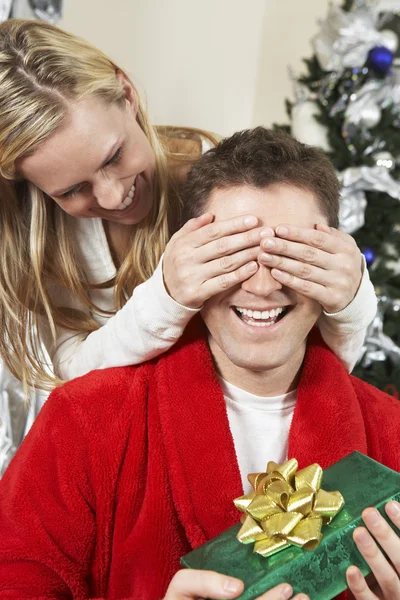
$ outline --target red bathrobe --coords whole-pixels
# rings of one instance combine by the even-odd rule
[[[168,353],[142,366],[95,371],[54,391],[0,483],[0,598],[46,598],[79,599],[96,598],[154,600],[162,598],[173,575],[179,568],[180,557],[238,521],[238,514],[231,500],[242,494],[242,485],[222,392],[215,374],[208,347],[202,335],[191,332]],[[297,457],[301,468],[315,461],[325,468],[356,449],[398,471],[400,466],[400,402],[349,375],[318,338],[309,345],[298,390],[298,397],[289,437],[289,457]]]

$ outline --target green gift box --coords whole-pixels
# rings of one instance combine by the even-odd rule
[[[330,523],[322,527],[323,538],[316,549],[309,551],[295,546],[291,546],[267,558],[261,556],[253,552],[254,544],[246,545],[239,542],[236,536],[242,524],[233,526],[220,535],[181,558],[182,566],[195,569],[211,570],[242,579],[245,585],[245,590],[239,598],[243,600],[253,600],[268,590],[283,582],[291,584],[295,593],[305,593],[313,600],[330,600],[347,588],[345,573],[348,567],[354,565],[358,566],[363,574],[367,575],[370,570],[357,548],[352,538],[352,533],[355,528],[363,524],[361,514],[364,509],[370,506],[375,506],[389,523],[393,525],[386,515],[384,508],[389,499],[400,501],[400,474],[384,466],[359,452],[353,452],[323,472],[322,488],[327,491],[340,491],[345,501],[344,507]]]

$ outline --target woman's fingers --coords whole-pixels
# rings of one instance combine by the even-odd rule
[[[241,594],[244,587],[242,582],[238,579],[230,577],[211,571],[207,571],[188,569],[184,569],[177,572],[171,581],[166,594],[164,600],[196,600],[202,598],[213,598],[218,599],[235,598]]]
[[[233,254],[223,256],[214,260],[212,260],[205,264],[203,268],[203,277],[204,281],[208,280],[217,276],[232,272],[249,263],[257,260],[260,251],[259,246],[238,251]],[[221,287],[221,291],[226,288]]]
[[[334,299],[329,288],[324,286],[309,279],[305,279],[295,276],[290,273],[273,268],[271,272],[272,277],[282,285],[290,288],[302,295],[317,301],[324,309]],[[327,312],[335,312],[334,310],[330,310]]]
[[[304,243],[295,242],[274,237],[263,237],[260,244],[263,251],[268,254],[292,258],[304,263],[314,265],[325,269],[330,268],[333,263],[334,255],[341,253],[343,254],[347,248],[344,248],[342,241],[327,234],[323,233],[324,236],[333,237],[329,246],[329,250],[323,250],[315,246]]]
[[[165,250],[163,261],[163,274],[166,290],[174,300],[187,307],[194,308],[200,308],[209,297],[222,291],[243,280],[257,270],[257,266],[253,262],[257,257],[259,251],[260,235],[261,228],[256,228],[258,221],[256,217],[249,215],[240,217],[200,225],[198,219],[191,220],[172,237]],[[274,231],[270,230],[272,236]]]
[[[207,299],[212,297],[223,291],[225,291],[246,280],[257,272],[259,266],[256,261],[252,261],[233,271],[228,273],[221,274],[205,281],[202,287],[203,294]]]
[[[321,285],[329,285],[331,281],[329,270],[307,263],[283,256],[275,255],[263,252],[257,256],[260,263],[272,269],[277,269],[293,275],[300,279],[307,279]]]
[[[256,248],[260,251],[260,243],[261,239],[260,234],[261,228],[257,227],[257,228],[243,232],[220,237],[196,249],[200,260],[205,263],[220,257],[227,257],[238,251],[249,248]]]
[[[316,300],[320,303],[326,312],[331,313],[338,312],[346,307],[355,297],[361,281],[363,264],[361,254],[353,239],[349,236],[325,225],[317,225],[318,229],[278,226],[275,237],[263,236],[261,243],[262,251],[258,258],[260,263],[272,269],[272,275],[283,285],[287,286],[301,294]]]
[[[258,224],[258,220],[255,216],[249,215],[243,215],[245,216],[236,217],[227,220],[215,221],[199,229],[193,233],[191,242],[194,247],[199,247],[221,238],[246,231],[255,228]]]
[[[279,238],[301,243],[310,246],[321,249],[327,252],[336,253],[336,246],[335,239],[350,246],[356,246],[354,239],[349,235],[337,229],[324,224],[318,224],[313,228],[299,227],[295,227],[291,225],[283,224],[275,227],[275,235]]]
[[[203,213],[205,214],[198,216],[200,217],[193,218],[186,222],[174,235],[177,238],[187,234],[195,231],[208,224],[212,223],[214,216],[212,213]]]

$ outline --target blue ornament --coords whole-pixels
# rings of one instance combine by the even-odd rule
[[[374,262],[376,257],[375,253],[372,249],[367,247],[368,248],[364,248],[364,250],[362,252],[365,258],[367,266],[370,267],[373,263]]]
[[[370,65],[377,71],[381,73],[387,73],[390,69],[392,65],[394,58],[394,54],[387,47],[383,46],[377,46],[371,49],[368,56]]]

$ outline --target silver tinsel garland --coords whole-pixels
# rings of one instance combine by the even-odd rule
[[[355,3],[352,12],[346,12],[336,5],[331,5],[326,19],[322,21],[319,33],[312,40],[315,53],[322,69],[333,72],[339,77],[346,68],[362,67],[366,61],[370,50],[377,46],[384,46],[387,39],[386,34],[378,29],[380,23],[378,18],[382,12],[390,12],[395,13],[400,11],[400,0],[382,1],[377,0],[361,6]]]
[[[388,359],[396,366],[400,366],[400,348],[394,343],[392,339],[383,332],[383,324],[385,312],[390,308],[398,312],[400,311],[400,300],[392,300],[383,295],[378,295],[378,306],[377,313],[374,320],[368,329],[365,342],[363,348],[363,354],[360,363],[363,367],[368,367],[375,362],[382,362]]]
[[[365,211],[367,204],[365,191],[376,191],[385,192],[395,199],[400,200],[400,183],[393,178],[385,166],[376,166],[372,167],[364,166],[359,167],[350,167],[338,174],[339,179],[342,187],[341,193],[340,224],[341,228],[347,233],[352,234],[363,226],[365,222]]]
[[[63,5],[63,0],[0,0],[0,22],[5,20],[10,17],[14,18],[29,19],[37,18],[48,22],[55,25],[62,17]]]
[[[310,88],[296,82],[295,77],[291,74],[295,90],[295,103],[292,109],[292,132],[300,141],[318,146],[326,151],[332,151],[329,146],[328,129],[317,121],[316,117],[320,112],[319,104],[327,108],[332,91],[338,92],[339,98],[329,110],[330,118],[343,111],[342,136],[350,154],[356,154],[357,150],[353,144],[354,133],[360,133],[367,141],[371,135],[369,130],[379,124],[383,110],[390,108],[394,116],[393,126],[400,129],[400,68],[395,64],[385,77],[376,77],[367,62],[369,51],[381,45],[394,54],[398,45],[397,35],[393,31],[382,29],[393,15],[400,12],[400,0],[355,0],[350,11],[346,12],[336,5],[330,5],[326,19],[321,21],[319,31],[312,41],[317,60],[326,74],[321,80],[314,82]],[[346,233],[353,234],[365,224],[365,212],[367,205],[366,191],[383,192],[400,201],[400,183],[393,178],[390,172],[400,161],[385,150],[385,141],[375,136],[363,154],[374,159],[375,166],[360,166],[347,168],[338,174],[342,186],[340,216],[340,226]],[[382,331],[385,312],[392,309],[400,313],[400,300],[393,301],[379,293],[379,308],[375,319],[369,328],[363,350],[362,365],[367,368],[374,362],[388,359],[396,365],[400,365],[400,348]],[[400,272],[399,250],[395,248],[391,260],[385,264],[395,274]],[[345,81],[340,80],[345,74]]]
[[[24,395],[21,383],[10,374],[0,359],[0,476],[2,475],[46,399],[48,394],[32,390],[28,399]],[[59,21],[62,15],[63,0],[0,0],[0,23],[10,17],[31,19],[36,18],[55,24]],[[48,362],[48,358],[44,358],[44,362]]]

